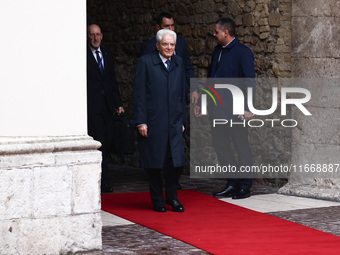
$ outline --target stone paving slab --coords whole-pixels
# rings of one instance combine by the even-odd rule
[[[103,226],[118,226],[127,225],[136,224],[132,222],[124,219],[120,217],[109,213],[104,211],[101,211],[101,215],[102,221]]]
[[[308,209],[288,211],[281,212],[277,212],[269,213],[271,215],[300,224],[306,226],[325,232],[335,235],[340,237],[340,206],[332,207],[328,207]],[[340,238],[339,241],[340,244]]]
[[[130,225],[111,227],[103,227],[102,233],[103,237],[103,250],[84,253],[80,254],[97,255],[114,255],[123,254],[152,255],[165,254],[174,255],[172,254],[181,255],[205,255],[209,253],[195,247],[186,243],[160,233],[156,231],[140,225],[134,224]]]
[[[220,200],[233,204],[256,211],[265,213],[282,211],[317,208],[335,206],[340,206],[340,202],[335,202],[316,199],[307,198],[301,197],[289,196],[277,194],[265,194],[263,195],[256,195],[246,199],[236,200],[229,198],[224,198]]]

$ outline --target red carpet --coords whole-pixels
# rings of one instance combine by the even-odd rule
[[[167,213],[157,213],[152,211],[149,193],[102,194],[102,206],[103,210],[152,229],[190,244],[208,252],[214,254],[243,255],[280,255],[284,254],[291,255],[335,254],[340,255],[340,237],[329,234],[262,213],[260,213],[237,206],[221,201],[204,194],[193,191],[179,191],[179,199],[185,207],[185,213],[178,213],[172,212],[170,206]]]

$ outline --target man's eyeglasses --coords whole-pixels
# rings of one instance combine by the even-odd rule
[[[175,47],[175,43],[167,43],[163,42],[165,43],[160,43],[161,46],[165,48],[168,47],[172,48]]]
[[[94,34],[89,34],[90,39],[91,38],[100,37],[102,36],[102,33],[96,33]]]

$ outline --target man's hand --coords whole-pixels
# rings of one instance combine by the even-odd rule
[[[117,109],[117,114],[119,115],[125,112],[124,108],[121,106]]]
[[[140,134],[144,137],[147,137],[147,130],[148,128],[146,124],[142,124],[138,126],[138,130]]]
[[[245,111],[244,116],[243,114],[244,120],[246,120],[247,121],[251,119],[254,115],[254,114],[248,111]],[[242,115],[239,115],[238,118],[241,118]]]
[[[191,95],[191,103],[195,105],[196,105],[200,96],[198,92],[196,91],[194,91]]]
[[[201,112],[201,108],[200,107],[196,105],[194,108],[194,113],[196,117],[201,117],[202,116]]]

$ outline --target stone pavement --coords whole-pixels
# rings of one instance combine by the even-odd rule
[[[270,187],[258,184],[254,184],[251,197],[243,200],[233,200],[229,198],[220,199],[226,202],[231,203],[250,209],[271,215],[313,228],[336,235],[340,237],[340,202],[336,202],[297,197],[276,194],[277,188]],[[102,212],[103,227],[102,231],[103,243],[103,250],[84,253],[93,255],[124,254],[141,254],[145,255],[158,254],[208,254],[208,253],[188,244],[170,237],[148,228],[141,226],[104,212]],[[126,166],[112,166],[111,180],[115,189],[115,193],[132,192],[143,192],[148,191],[147,179],[143,170]],[[215,191],[222,189],[225,185],[225,181],[220,179],[191,179],[189,176],[183,175],[180,181],[183,189],[190,189],[210,195]]]

